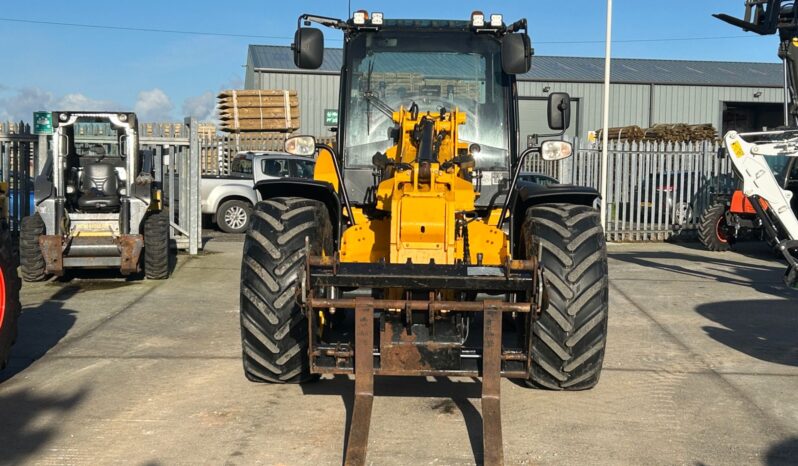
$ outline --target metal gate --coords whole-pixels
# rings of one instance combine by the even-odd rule
[[[201,233],[200,192],[200,146],[197,120],[187,117],[183,123],[141,123],[139,129],[140,149],[154,151],[155,180],[161,180],[166,204],[169,209],[171,238],[175,240],[178,249],[186,250],[193,256],[202,248]]]
[[[0,123],[0,180],[4,184],[3,191],[0,195],[0,203],[4,217],[7,211],[7,220],[13,235],[18,235],[19,223],[22,217],[29,215],[32,208],[31,196],[33,188],[33,179],[37,163],[34,154],[38,154],[40,141],[39,137],[32,134],[30,126],[22,122],[19,123]]]
[[[608,153],[607,205],[608,213],[607,239],[611,241],[661,241],[681,232],[695,229],[699,218],[715,192],[730,192],[736,185],[729,159],[718,157],[719,144],[714,141],[687,143],[657,143],[653,142],[627,143],[611,142]],[[601,148],[576,140],[574,157],[558,162],[546,162],[531,157],[526,168],[532,171],[540,171],[558,178],[561,182],[593,187],[599,190],[600,178]]]

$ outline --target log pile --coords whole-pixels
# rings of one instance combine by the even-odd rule
[[[612,141],[642,141],[645,137],[645,130],[644,130],[638,126],[631,125],[631,126],[608,128],[608,138]],[[603,130],[596,131],[598,140],[602,140],[603,134]]]
[[[629,126],[608,128],[608,138],[613,141],[630,142],[667,142],[671,143],[686,142],[696,142],[717,139],[718,135],[717,130],[710,124],[689,125],[685,124],[658,124],[646,129],[633,125]],[[599,141],[602,137],[602,130],[595,131]]]
[[[227,132],[292,132],[299,129],[299,101],[296,91],[282,90],[225,90],[218,95],[218,105],[220,124],[220,130]]]

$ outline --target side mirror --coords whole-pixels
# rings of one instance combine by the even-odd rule
[[[528,72],[531,66],[532,49],[529,37],[526,33],[512,33],[504,36],[501,43],[502,67],[505,73],[510,74],[522,74]]]
[[[548,100],[548,124],[550,129],[556,131],[565,131],[570,125],[571,115],[570,100],[570,96],[566,93],[555,92],[550,94]]]
[[[564,141],[544,141],[541,147],[541,156],[544,161],[555,161],[565,159],[571,156],[573,149],[571,143]]]
[[[324,48],[323,41],[323,35],[320,29],[300,27],[295,33],[294,42],[291,47],[294,53],[294,62],[297,67],[304,69],[317,69],[322,65]]]
[[[296,136],[286,139],[284,146],[285,152],[292,155],[312,157],[316,151],[316,144],[314,136]]]

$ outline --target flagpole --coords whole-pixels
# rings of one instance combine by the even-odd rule
[[[612,0],[607,0],[606,29],[604,90],[603,103],[602,150],[600,187],[601,201],[601,223],[606,232],[607,226],[607,176],[608,154],[608,135],[610,100],[611,59],[612,16]]]

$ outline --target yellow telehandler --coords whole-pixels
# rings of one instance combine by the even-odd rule
[[[550,94],[547,119],[554,134],[541,136],[542,144],[520,147],[516,75],[529,72],[533,55],[525,19],[506,25],[501,15],[474,12],[468,20],[391,20],[378,13],[357,12],[348,20],[309,15],[300,16],[293,46],[295,64],[302,69],[319,69],[324,57],[322,31],[308,26],[315,23],[343,31],[344,44],[336,147],[320,144],[307,135],[286,140],[286,152],[316,158],[314,179],[266,180],[255,185],[264,200],[256,206],[244,245],[240,295],[244,370],[250,381],[297,384],[319,378],[319,374],[354,374],[355,399],[345,463],[364,465],[373,397],[373,376],[481,376],[485,464],[503,463],[500,405],[500,377],[523,379],[529,386],[560,390],[581,390],[593,387],[599,380],[607,335],[608,289],[606,246],[598,211],[592,207],[599,194],[594,189],[563,185],[538,190],[518,178],[526,157],[534,153],[549,161],[570,157],[572,146],[560,138],[570,123],[570,97],[564,93]]]

